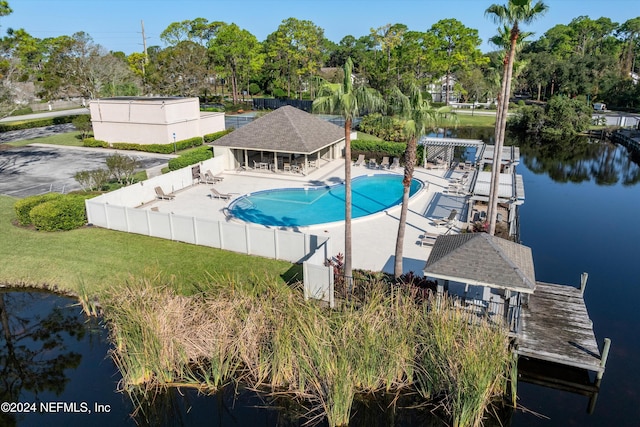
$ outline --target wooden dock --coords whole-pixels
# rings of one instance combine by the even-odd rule
[[[601,356],[590,319],[584,301],[582,289],[569,286],[536,282],[536,288],[533,294],[529,296],[529,305],[523,305],[521,313],[521,328],[517,336],[517,344],[516,351],[518,355],[574,367],[596,372],[600,379],[604,371],[608,349],[608,341]]]

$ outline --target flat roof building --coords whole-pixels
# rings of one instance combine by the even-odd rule
[[[225,129],[224,113],[206,112],[200,112],[198,98],[170,97],[115,97],[92,100],[89,105],[95,139],[111,143],[122,142],[142,144],[167,144],[221,131]]]

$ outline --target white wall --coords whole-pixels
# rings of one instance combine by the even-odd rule
[[[174,133],[177,141],[189,139],[224,130],[224,113],[199,113],[199,100],[195,98],[108,98],[92,101],[89,105],[95,138],[110,143],[124,142],[142,144],[168,144],[174,142]]]
[[[200,118],[200,127],[202,136],[209,134],[214,133],[225,130],[225,114],[221,112],[202,112]]]
[[[156,199],[155,187],[160,185],[165,193],[174,192],[185,188],[194,185],[191,172],[191,168],[197,165],[193,165],[185,168],[158,176],[149,179],[102,195],[95,198],[91,199],[99,203],[107,203],[113,205],[129,207],[136,207],[152,201]],[[223,171],[226,159],[222,157],[215,157],[199,163],[202,171],[210,170],[214,175]],[[91,217],[88,222],[92,222]]]

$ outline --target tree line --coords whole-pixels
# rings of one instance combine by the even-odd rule
[[[0,101],[4,115],[16,105],[37,99],[50,100],[72,97],[96,98],[100,97],[141,95],[196,96],[206,99],[229,98],[236,104],[246,95],[263,94],[269,96],[314,99],[323,83],[342,81],[341,69],[348,57],[352,58],[355,78],[380,92],[387,100],[392,87],[415,85],[429,98],[428,86],[435,83],[437,91],[443,90],[443,102],[454,99],[464,102],[491,102],[498,98],[501,87],[504,53],[510,42],[509,27],[502,28],[490,41],[497,49],[485,54],[480,51],[481,40],[476,29],[467,27],[455,19],[443,19],[424,31],[413,31],[400,22],[370,29],[370,33],[357,37],[349,34],[337,43],[327,39],[322,28],[307,20],[287,18],[263,41],[259,41],[251,32],[232,23],[208,20],[202,17],[170,24],[159,36],[166,46],[150,46],[146,51],[129,54],[110,51],[95,43],[89,34],[83,32],[51,38],[36,38],[22,29],[9,29],[0,42],[0,74],[2,78]],[[595,19],[580,15],[566,24],[557,25],[535,39],[531,33],[520,34],[518,60],[513,65],[512,93],[525,94],[535,100],[544,101],[559,93],[589,102],[605,102],[611,107],[640,109],[640,86],[637,81],[640,46],[640,16],[619,24],[606,17]],[[12,12],[6,1],[0,1],[0,17]]]

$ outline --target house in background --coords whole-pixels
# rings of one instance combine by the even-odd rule
[[[200,112],[198,98],[168,97],[114,97],[92,100],[89,106],[95,139],[111,143],[122,142],[142,144],[167,144],[221,131],[225,129],[224,113],[214,112]]]
[[[427,91],[431,96],[433,102],[445,102],[447,94],[447,86],[449,86],[449,102],[458,102],[460,98],[460,94],[454,91],[454,87],[456,83],[456,79],[453,75],[449,75],[447,79],[447,75],[442,77],[435,82],[427,85]]]

